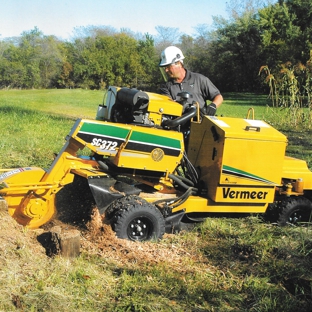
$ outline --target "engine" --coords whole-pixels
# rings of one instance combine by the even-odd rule
[[[167,96],[146,92],[133,88],[121,88],[110,86],[105,99],[105,104],[99,106],[99,108],[96,119],[126,124],[135,124],[149,126],[162,126],[163,121],[181,116],[183,111],[183,107],[181,104],[174,101]]]

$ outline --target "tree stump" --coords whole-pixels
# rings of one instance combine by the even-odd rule
[[[8,205],[6,201],[1,197],[0,198],[0,211],[8,211]]]
[[[61,255],[61,256],[70,258],[79,256],[80,252],[80,231],[73,229],[63,229],[59,226],[53,226],[50,231],[50,240],[46,246],[47,254],[50,256],[57,255]]]

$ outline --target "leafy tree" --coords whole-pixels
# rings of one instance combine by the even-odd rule
[[[160,73],[158,67],[159,60],[159,56],[156,51],[154,44],[154,40],[152,36],[146,33],[144,40],[139,40],[137,48],[140,59],[140,67],[142,71],[139,74],[140,80],[138,80],[136,85],[141,89],[145,89],[147,88],[151,89],[156,90],[158,89],[158,85],[161,78]]]
[[[24,84],[24,80],[26,75],[26,69],[22,61],[22,56],[20,53],[19,49],[12,44],[7,46],[0,58],[0,86],[3,87],[19,88]]]
[[[57,76],[59,75],[62,63],[63,56],[62,51],[60,48],[61,44],[54,36],[43,36],[42,32],[35,28],[32,30],[27,32],[23,32],[20,38],[15,42],[10,42],[5,45],[1,43],[1,53],[0,57],[1,61],[0,70],[2,75],[0,79],[1,85],[14,87],[25,88],[53,87]]]
[[[199,36],[194,40],[191,41],[190,38],[183,37],[184,40],[182,42],[183,46],[185,46],[185,50],[183,50],[185,54],[186,59],[185,63],[187,68],[194,71],[199,72],[207,76],[211,75],[211,57],[210,53],[211,43],[211,38],[208,32]],[[190,46],[187,49],[187,43]]]
[[[296,18],[295,14],[290,12],[286,4],[278,4],[259,10],[259,19],[262,41],[262,48],[263,58],[267,60],[267,64],[271,67],[279,63],[283,63],[289,61],[293,62],[301,58],[301,48],[298,49],[298,43],[300,48],[301,32],[300,27],[296,26],[294,22]]]
[[[53,36],[46,36],[48,37],[43,37],[40,43],[39,60],[39,65],[41,80],[41,86],[45,88],[52,87],[56,80],[60,75],[62,67],[64,56],[61,43]]]
[[[138,42],[133,38],[123,33],[120,33],[112,36],[101,36],[76,39],[74,43],[71,47],[70,63],[73,64],[73,79],[78,87],[82,87],[95,88],[106,87],[110,85],[123,86],[130,86],[137,85],[139,81],[144,80],[145,73],[138,47],[142,46],[142,42]],[[148,43],[146,47],[146,52],[148,49]]]
[[[312,48],[312,2],[309,0],[286,0],[285,3],[287,5],[289,12],[295,16],[292,23],[300,28],[301,32],[300,40],[296,42],[298,50],[301,51],[301,59],[308,59],[310,51]]]
[[[232,20],[234,20],[238,19],[247,14],[252,15],[257,14],[258,10],[264,7],[270,6],[271,5],[276,1],[274,0],[229,0],[226,4],[226,8],[228,13]]]
[[[100,26],[88,25],[90,26],[78,27],[74,28],[73,34],[74,32],[73,38],[74,40],[83,38],[87,38],[90,37],[94,39],[97,37],[113,36],[117,34],[118,32],[116,29],[110,26]]]
[[[22,63],[26,71],[26,74],[23,80],[23,83],[21,87],[28,88],[39,88],[41,83],[40,78],[40,71],[39,67],[40,59],[40,42],[43,35],[39,29],[35,27],[32,31],[23,32],[19,42],[19,51]]]
[[[71,64],[67,61],[64,61],[62,65],[62,69],[57,81],[58,85],[62,88],[69,88],[74,87],[74,83],[71,78],[72,72],[73,72],[73,68]]]
[[[215,83],[221,90],[228,91],[244,91],[257,90],[259,84],[257,75],[259,68],[262,64],[260,53],[261,40],[257,20],[253,15],[247,14],[237,19],[235,22],[230,23],[224,20],[218,20],[219,26],[216,30],[210,33],[211,41],[209,48],[210,70],[210,75]]]

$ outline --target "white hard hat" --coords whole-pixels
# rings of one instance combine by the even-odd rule
[[[184,56],[181,50],[178,48],[174,46],[169,46],[161,52],[161,60],[159,64],[160,67],[167,66],[167,65],[175,63],[179,61],[183,63]]]

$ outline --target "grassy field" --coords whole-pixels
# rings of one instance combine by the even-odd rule
[[[6,90],[8,91],[1,90],[0,93],[1,109],[6,108],[19,108],[25,111],[32,111],[50,113],[54,115],[77,118],[91,118],[95,117],[97,105],[103,103],[104,91],[98,91],[65,89],[63,90],[51,89],[53,90]]]
[[[53,311],[57,312],[82,311],[218,311],[258,311],[275,311],[279,312],[312,311],[312,241],[310,228],[280,227],[264,222],[260,216],[250,216],[238,218],[210,218],[190,231],[174,235],[166,235],[161,242],[136,243],[117,239],[109,227],[101,225],[100,218],[96,213],[81,231],[81,255],[73,260],[60,257],[48,258],[38,240],[43,230],[29,231],[16,224],[4,211],[0,211],[0,282],[3,286],[0,296],[0,311]],[[102,101],[104,92],[83,90],[12,90],[0,92],[0,125],[1,129],[0,168],[27,166],[49,167],[54,153],[58,153],[76,118],[94,118],[98,106]],[[287,112],[268,108],[267,97],[248,94],[226,94],[224,103],[218,112],[219,115],[245,118],[250,107],[254,107],[256,119],[263,119],[278,126],[280,130],[294,134],[288,153],[309,159],[311,154],[295,138],[309,134],[309,123],[289,126]],[[84,206],[78,202],[85,194],[81,191],[78,200],[73,198],[72,213],[77,215]]]
[[[69,132],[74,123],[77,118],[95,118],[98,105],[103,101],[104,92],[97,91],[75,90],[10,90],[8,91],[0,91],[0,123],[1,131],[0,154],[0,168],[6,168],[28,166],[39,166],[45,168],[50,165],[53,158],[53,153],[58,153],[64,143],[64,138]]]

